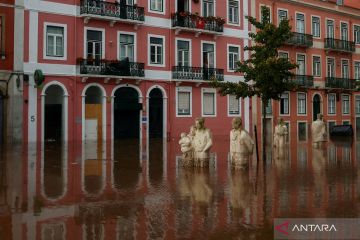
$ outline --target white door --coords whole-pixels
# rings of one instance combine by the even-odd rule
[[[85,138],[87,142],[89,141],[93,142],[97,142],[98,134],[98,123],[97,119],[86,119],[85,124]]]

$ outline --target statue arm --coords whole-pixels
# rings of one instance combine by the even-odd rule
[[[210,131],[211,130],[208,130],[206,140],[207,138],[207,142],[203,150],[203,152],[205,152],[209,150],[212,145],[212,135]]]

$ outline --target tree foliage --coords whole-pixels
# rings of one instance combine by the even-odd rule
[[[291,28],[287,19],[283,19],[278,27],[270,22],[270,12],[268,7],[262,7],[262,17],[261,21],[257,21],[255,17],[247,16],[250,23],[258,29],[256,33],[249,33],[249,37],[253,40],[253,45],[244,47],[244,51],[249,51],[250,55],[249,59],[237,63],[237,68],[236,72],[244,73],[244,81],[240,81],[236,83],[230,82],[220,82],[215,80],[211,82],[211,86],[216,87],[222,95],[233,94],[238,97],[236,98],[258,96],[266,103],[271,99],[278,100],[283,92],[291,90],[297,86],[290,80],[294,74],[290,71],[298,66],[290,62],[289,59],[279,57],[278,53],[278,49],[284,45],[291,36]]]

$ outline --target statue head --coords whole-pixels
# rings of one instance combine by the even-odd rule
[[[196,127],[193,125],[190,127],[190,130],[189,135],[191,136],[195,136]]]
[[[284,124],[284,120],[281,118],[278,119],[278,124],[283,125]]]
[[[234,129],[240,129],[242,126],[242,122],[241,118],[237,117],[235,118],[233,118],[232,123],[233,130]]]
[[[195,126],[197,130],[200,130],[205,129],[204,122],[205,124],[205,119],[201,117],[197,117],[199,118],[196,118],[195,122]]]
[[[183,138],[187,136],[187,134],[183,132],[182,132],[180,136],[182,137],[180,138]]]
[[[322,120],[323,120],[323,114],[319,113],[317,115],[317,119]]]

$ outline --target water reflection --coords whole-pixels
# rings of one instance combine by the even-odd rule
[[[314,149],[311,145],[311,141],[305,142],[290,139],[289,145],[282,149],[267,149],[269,152],[265,172],[260,164],[258,172],[255,157],[247,170],[230,170],[228,163],[229,141],[215,137],[213,150],[214,164],[208,169],[177,168],[177,160],[180,155],[177,142],[165,142],[160,139],[152,139],[144,146],[137,140],[117,140],[108,145],[87,143],[83,148],[77,149],[78,144],[69,143],[66,147],[47,142],[43,148],[35,146],[20,150],[0,150],[0,234],[8,239],[160,239],[272,239],[272,222],[274,217],[359,217],[358,203],[360,186],[358,161],[360,149],[359,142],[330,142],[322,149]]]

